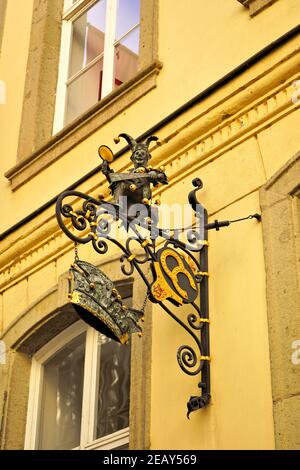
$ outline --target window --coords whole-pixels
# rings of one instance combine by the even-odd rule
[[[138,70],[140,26],[140,0],[65,0],[65,6],[63,20],[60,60],[54,124],[53,132],[55,133],[71,122],[116,88],[134,76]]]
[[[38,351],[32,359],[32,363],[25,445],[26,449],[54,450],[73,449],[107,449],[128,448],[129,436],[130,355],[131,349],[130,345],[125,346],[109,339],[84,323],[80,320],[65,330]],[[129,304],[130,298],[123,295],[124,302]]]
[[[139,41],[138,73],[132,78],[104,97],[89,109],[85,108],[82,115],[65,128],[66,94],[72,30],[71,16],[75,22],[75,14],[83,13],[84,7],[89,8],[97,2],[90,0],[82,0],[70,5],[61,0],[34,0],[28,59],[23,100],[23,105],[17,156],[17,163],[5,173],[5,177],[9,180],[13,191],[20,187],[70,151],[74,146],[74,142],[82,141],[120,114],[157,87],[157,78],[163,65],[158,59],[158,22],[159,0],[140,0],[137,4],[140,11],[140,24],[136,27],[140,30]]]

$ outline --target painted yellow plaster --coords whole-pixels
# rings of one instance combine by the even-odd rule
[[[55,262],[52,262],[28,277],[28,302],[29,304],[35,301],[42,293],[46,291],[52,287],[56,284],[57,277],[56,272],[56,266]]]
[[[3,297],[3,330],[27,307],[28,303],[27,284],[27,280],[23,280],[23,281],[10,288],[4,292]]]
[[[26,75],[27,56],[29,44],[32,14],[33,0],[18,0],[7,2],[5,23],[0,60],[0,80],[4,81],[6,85],[6,104],[0,105],[0,133],[1,137],[0,152],[0,190],[1,194],[5,195],[4,202],[13,202],[10,193],[10,189],[7,181],[4,176],[4,172],[16,163],[16,158],[18,143],[20,122],[22,110],[24,86]],[[5,204],[5,210],[8,216],[11,206]],[[15,207],[20,204],[20,200],[18,200]]]
[[[164,64],[157,80],[157,87],[105,125],[16,191],[12,192],[3,174],[16,163],[16,159],[30,31],[33,0],[18,0],[17,4],[9,0],[0,63],[0,79],[7,83],[7,104],[0,107],[0,180],[1,210],[0,231],[5,230],[99,164],[97,149],[100,144],[109,144],[115,152],[121,148],[113,143],[113,137],[124,130],[136,137],[262,48],[297,24],[300,14],[300,0],[279,1],[253,19],[237,1],[211,0],[163,0],[159,2],[159,58]],[[184,376],[176,361],[176,349],[187,340],[185,332],[156,305],[153,309],[151,408],[151,449],[274,449],[274,433],[265,286],[265,271],[261,227],[255,220],[210,233],[210,302],[213,399],[210,407],[192,415],[188,422],[185,415],[186,400],[197,391],[197,378]],[[292,103],[284,87],[286,80],[299,78],[299,51],[300,41],[299,36],[266,57],[246,72],[160,129],[158,133],[164,145],[153,151],[153,161],[167,163],[167,173],[172,175],[169,187],[162,191],[162,203],[186,203],[192,178],[200,176],[205,186],[198,196],[209,211],[211,220],[236,218],[260,211],[258,188],[299,149],[299,105]],[[72,247],[58,237],[53,206],[0,243],[0,275],[3,310],[0,328],[6,328],[29,304],[57,283],[59,277],[66,272],[73,257]],[[95,175],[77,189],[90,193],[107,193],[107,184],[100,188],[101,176]],[[82,246],[79,254],[82,259],[97,263],[99,259],[90,246]],[[128,154],[112,164],[115,170],[124,169],[128,164]],[[107,263],[115,257],[116,249],[104,256]],[[121,271],[114,267],[113,276],[122,279]],[[188,310],[180,309],[179,314],[183,319]]]
[[[156,449],[207,449],[270,449],[274,448],[269,352],[267,322],[266,318],[265,281],[261,227],[255,220],[224,229],[218,233],[210,231],[209,240],[210,306],[211,328],[212,381],[213,397],[211,407],[191,416],[191,421],[186,420],[184,409],[185,403],[192,393],[197,393],[197,380],[183,375],[176,362],[176,352],[178,347],[186,342],[187,338],[181,329],[158,308],[153,309],[153,344],[152,409],[151,448]],[[257,191],[214,215],[221,220],[225,218],[238,218],[242,214],[259,212],[259,201]],[[184,311],[178,315],[183,319]]]
[[[97,149],[102,142],[111,145],[114,150],[120,149],[113,144],[113,137],[124,130],[133,135],[139,135],[179,106],[215,81],[279,36],[297,24],[300,13],[300,3],[296,0],[289,0],[289,8],[286,9],[285,2],[279,1],[256,17],[251,19],[247,10],[236,1],[226,2],[219,0],[189,0],[190,7],[186,9],[186,2],[178,1],[175,9],[173,0],[160,1],[159,16],[160,33],[159,38],[159,58],[163,63],[163,68],[158,77],[158,86],[92,135],[57,162],[14,193],[10,191],[8,183],[2,175],[0,183],[4,195],[3,206],[6,216],[0,223],[1,230],[6,229],[80,177],[98,164]],[[9,2],[0,69],[9,89],[9,106],[0,110],[3,114],[3,131],[4,138],[1,145],[2,174],[16,163],[16,153],[21,112],[31,16],[32,0],[24,0],[15,15],[13,2]],[[236,85],[231,85],[225,93],[231,93],[236,90]],[[226,30],[226,34],[221,33],[224,24],[232,24]],[[10,60],[17,57],[17,66],[13,60],[14,67],[10,67]],[[180,35],[176,24],[180,17]],[[58,173],[64,177],[57,178]],[[204,48],[202,44],[210,44]],[[19,31],[16,37],[15,29]],[[290,49],[295,51],[295,45]]]

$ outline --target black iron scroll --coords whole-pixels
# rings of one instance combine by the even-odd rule
[[[122,272],[130,277],[136,269],[146,285],[150,301],[159,304],[167,314],[173,318],[188,334],[193,343],[180,346],[177,353],[177,358],[179,365],[184,372],[191,376],[199,376],[199,385],[201,392],[198,396],[192,396],[188,402],[188,415],[193,411],[208,405],[210,398],[209,320],[208,315],[208,252],[207,231],[204,227],[208,220],[206,211],[196,198],[196,193],[202,186],[200,179],[196,179],[192,182],[195,188],[189,195],[189,202],[195,212],[197,221],[195,229],[191,228],[185,232],[187,240],[183,242],[170,233],[170,230],[151,226],[150,221],[139,221],[132,219],[125,213],[121,211],[118,205],[106,202],[102,199],[96,199],[77,191],[68,191],[61,194],[57,200],[56,209],[56,215],[60,227],[69,238],[75,242],[81,244],[91,243],[96,252],[100,254],[106,253],[109,248],[109,242],[115,245],[123,252],[120,258]],[[115,222],[121,222],[127,229],[128,235],[125,244],[111,235],[111,225]],[[166,270],[165,281],[159,284],[161,290],[166,289],[163,300],[152,286],[159,281],[154,266],[162,272]],[[176,313],[176,306],[186,304],[190,310],[184,322]],[[172,278],[172,270],[167,269],[168,257],[174,258],[179,267],[175,272],[176,279]],[[74,211],[72,204],[64,202],[66,198],[83,200],[82,207]],[[186,277],[191,279],[191,287],[185,281],[185,286],[179,286],[178,272],[186,273]],[[152,275],[152,280],[146,279],[141,266],[146,263],[150,263]],[[144,254],[137,257],[133,250],[134,243],[138,243]],[[150,235],[147,239],[139,231],[140,226],[149,230]],[[158,239],[165,239],[163,247],[157,251]],[[177,233],[183,233],[185,229],[178,229]],[[161,259],[165,260],[165,266]],[[193,291],[194,295],[189,294]]]

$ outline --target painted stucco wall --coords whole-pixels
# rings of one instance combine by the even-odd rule
[[[99,161],[94,149],[94,140],[100,143],[107,142],[115,149],[111,138],[124,129],[133,135],[138,135],[229,72],[271,42],[298,24],[300,6],[298,0],[289,0],[288,9],[285,0],[280,0],[254,18],[250,18],[248,10],[234,0],[227,2],[216,0],[208,2],[204,0],[188,0],[189,9],[183,1],[176,2],[176,8],[172,0],[159,1],[159,34],[158,55],[163,64],[163,68],[158,76],[158,83],[156,88],[110,122],[59,161],[45,172],[34,178],[31,183],[20,188],[16,194],[11,194],[3,174],[15,164],[23,96],[32,9],[32,1],[25,0],[15,13],[14,2],[9,2],[3,41],[3,50],[0,61],[0,73],[7,85],[8,104],[1,110],[0,121],[4,139],[1,144],[1,163],[2,167],[1,186],[5,191],[4,204],[5,216],[0,228],[4,230],[28,214],[29,210],[36,208],[94,167]],[[57,173],[62,174],[63,178],[56,178]],[[82,154],[90,157],[82,159]],[[142,120],[135,116],[143,116]],[[20,34],[15,34],[16,28]]]
[[[137,136],[296,25],[300,16],[299,0],[279,0],[252,19],[247,9],[234,0],[187,0],[160,0],[159,5],[158,59],[164,64],[157,78],[157,86],[29,181],[13,192],[4,175],[16,162],[30,34],[33,0],[18,0],[18,5],[8,0],[0,61],[0,79],[5,81],[7,88],[7,103],[0,106],[0,188],[2,212],[0,232],[4,231],[44,203],[98,164],[97,147],[106,143],[115,151],[119,150],[112,138],[123,131]],[[186,418],[186,402],[190,395],[197,394],[197,378],[186,377],[180,370],[176,360],[176,349],[187,340],[177,324],[156,307],[152,308],[152,348],[150,446],[155,449],[271,449],[275,446],[266,291],[266,275],[261,225],[254,220],[209,234],[212,402],[208,408],[191,415],[190,422]],[[299,122],[300,116],[299,103],[291,101],[295,88],[293,84],[300,76],[300,35],[273,51],[243,73],[165,125],[158,134],[163,146],[153,148],[151,165],[164,164],[170,179],[169,186],[159,191],[163,203],[186,203],[192,179],[199,175],[205,184],[200,199],[208,210],[210,219],[234,219],[260,211],[259,191],[266,181],[298,151],[300,146]],[[72,246],[58,228],[52,206],[0,242],[0,331],[4,332],[38,300],[57,284],[60,276],[66,272],[73,258]],[[0,365],[0,410],[4,409],[3,434],[6,426],[23,430],[25,417],[9,415],[7,405],[3,406],[3,392],[8,390],[8,399],[14,396],[13,386],[7,383],[9,372]],[[109,192],[101,175],[95,175],[77,189],[95,195]],[[80,247],[80,257],[95,263],[99,258],[89,246]],[[127,154],[113,163],[114,170],[125,169],[129,158]],[[5,440],[2,434],[3,446],[14,447],[13,439]],[[22,447],[22,437],[18,436],[16,446]]]

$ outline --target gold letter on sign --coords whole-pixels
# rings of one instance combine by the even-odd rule
[[[195,276],[191,268],[183,257],[176,251],[170,248],[163,248],[157,252],[157,256],[158,262],[154,262],[154,266],[156,279],[155,280],[151,287],[152,296],[158,301],[162,301],[168,299],[177,305],[181,305],[183,303],[189,303],[195,301],[198,291]]]

